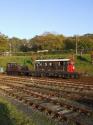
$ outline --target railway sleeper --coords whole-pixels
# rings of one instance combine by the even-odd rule
[[[35,94],[32,92],[33,95],[37,94],[36,95],[36,97],[40,96],[41,95],[41,97],[46,98],[44,97],[46,96],[43,97],[41,94],[35,93]],[[84,108],[79,111],[81,112],[85,112],[86,114],[86,106],[85,108],[83,107]],[[50,97],[47,98],[51,100],[54,98],[50,99]],[[18,97],[14,94],[13,96],[16,96],[16,98]],[[75,104],[75,107],[73,106],[74,109],[76,106]],[[67,108],[67,103],[66,106]],[[70,106],[72,105],[71,103]],[[4,91],[6,91],[5,89]],[[69,108],[69,105],[68,106]],[[90,110],[89,109],[89,111],[90,111]]]
[[[37,106],[37,105],[33,103],[32,105],[34,109],[34,105],[36,110]],[[67,118],[63,116],[62,115],[62,119],[68,120],[67,119]],[[49,115],[50,113],[49,114],[50,110],[50,109],[48,109],[46,110],[49,110],[48,113]],[[45,107],[41,108],[44,110],[44,108],[46,109],[46,107]],[[91,124],[86,124],[89,125]],[[83,124],[82,123],[82,125],[83,125]]]
[[[34,96],[36,94],[36,97],[41,96],[43,98],[45,98],[45,95],[44,97],[40,94],[36,93],[34,94],[35,93],[31,94]],[[84,110],[84,106],[82,110],[79,111],[84,112],[86,112],[86,106]],[[50,99],[49,96],[48,99]],[[70,107],[69,104],[68,107]],[[74,105],[73,107],[75,108]],[[54,102],[55,102],[55,101],[54,100]],[[57,102],[56,101],[56,103],[57,103]],[[67,108],[67,105],[66,106]]]

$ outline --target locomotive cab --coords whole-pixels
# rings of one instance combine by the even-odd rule
[[[19,72],[21,67],[15,62],[10,62],[12,63],[8,63],[6,69],[7,74],[10,75],[18,75]]]
[[[15,62],[10,62],[12,63],[8,63],[6,69],[6,73],[9,75],[24,75],[28,76],[29,74],[29,70],[28,66],[24,65],[22,66],[18,64]]]

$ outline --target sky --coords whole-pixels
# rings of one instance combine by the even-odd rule
[[[14,36],[20,38],[24,38],[28,39],[33,37],[36,35],[40,35],[44,33],[45,32],[50,32],[60,34],[62,34],[66,36],[80,35],[88,33],[93,33],[93,0],[0,0],[0,32],[7,35],[7,36],[12,37]]]

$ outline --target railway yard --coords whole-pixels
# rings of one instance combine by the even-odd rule
[[[93,77],[83,77],[79,79],[69,79],[53,78],[27,77],[19,77],[15,76],[0,75],[0,92],[1,94],[13,99],[13,100],[17,100],[22,103],[25,104],[35,110],[45,114],[47,116],[55,121],[57,121],[58,125],[93,125]]]

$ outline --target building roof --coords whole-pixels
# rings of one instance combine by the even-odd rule
[[[69,61],[71,59],[45,59],[43,60],[36,60],[36,62],[50,62],[63,61]]]

